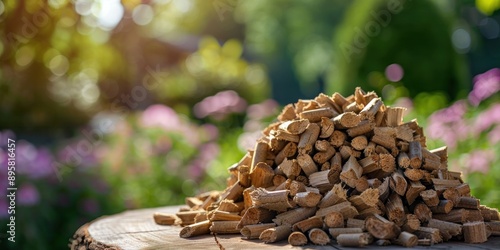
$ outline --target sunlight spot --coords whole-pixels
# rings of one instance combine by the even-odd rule
[[[146,25],[152,21],[154,15],[154,11],[150,5],[142,4],[141,4],[134,8],[132,15],[132,17],[135,23],[139,25]]]

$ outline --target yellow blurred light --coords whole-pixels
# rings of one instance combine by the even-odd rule
[[[55,9],[58,9],[62,7],[67,6],[65,5],[69,2],[66,0],[48,0],[48,2],[49,6]]]
[[[75,9],[77,13],[83,16],[86,16],[90,14],[94,3],[92,0],[76,0],[75,4],[74,2]]]
[[[375,71],[368,73],[368,83],[372,86],[378,88],[382,88],[386,81],[384,76],[381,72]]]
[[[226,41],[224,45],[222,47],[222,54],[225,56],[232,58],[240,58],[243,52],[243,50],[242,46],[240,42],[234,39],[229,39],[231,40]]]
[[[163,5],[171,2],[173,0],[154,0],[152,1],[156,4],[162,4]]]
[[[99,89],[98,88],[95,84],[89,83],[88,83],[82,88],[81,93],[82,98],[86,104],[92,104],[94,103],[98,100],[100,93]]]
[[[3,2],[0,2],[0,15],[2,15],[4,13],[5,9],[5,4],[4,6]]]
[[[51,48],[50,47],[43,55],[43,61],[45,66],[50,69],[50,61],[56,56],[60,54],[60,53],[57,49]]]
[[[16,62],[19,66],[25,66],[29,64],[33,61],[35,55],[35,51],[31,46],[27,45],[22,47],[16,52],[15,58]]]
[[[133,10],[137,5],[141,4],[141,0],[121,0],[122,5],[128,10]]]
[[[251,65],[249,66],[248,66],[246,71],[245,78],[251,85],[255,85],[263,82],[265,78],[265,74],[263,70],[259,66]]]
[[[64,16],[59,19],[58,24],[59,25],[62,27],[70,27],[74,26],[77,20],[75,19],[77,18],[67,17],[69,16]]]
[[[203,65],[201,61],[202,60],[200,55],[198,53],[194,53],[194,54],[189,55],[186,60],[186,66],[188,70],[191,74],[196,75],[202,72],[203,68]]]
[[[24,3],[25,9],[28,13],[33,14],[39,10],[40,8],[44,7],[44,3],[37,0],[25,0]]]
[[[68,71],[69,67],[69,62],[67,58],[63,55],[57,55],[51,59],[49,63],[49,67],[53,74],[58,76],[62,76],[63,75]]]
[[[199,47],[201,51],[204,50],[213,50],[218,51],[220,48],[220,46],[216,39],[212,37],[206,37],[202,38],[199,44]]]
[[[110,37],[110,33],[99,29],[96,29],[92,34],[91,36],[92,40],[98,44],[102,44],[106,43],[109,39]]]
[[[67,82],[62,80],[63,79],[58,79],[54,81],[48,86],[48,89],[51,95],[52,99],[58,102],[63,105],[68,105],[71,100],[72,91],[68,88]]]
[[[192,0],[173,0],[172,3],[176,10],[182,13],[186,13],[191,9],[193,4],[191,1]]]
[[[476,0],[476,6],[478,10],[487,15],[491,15],[492,13],[498,9],[500,9],[500,0]]]
[[[154,16],[154,12],[152,7],[149,5],[145,4],[141,4],[137,6],[136,6],[133,11],[132,13],[132,17],[135,23],[139,25],[145,25],[149,24],[152,20]]]

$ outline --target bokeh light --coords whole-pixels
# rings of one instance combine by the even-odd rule
[[[403,78],[404,74],[403,68],[398,64],[392,64],[388,66],[387,66],[385,70],[385,75],[387,79],[393,82],[398,82]]]
[[[486,17],[481,20],[478,25],[480,31],[485,38],[490,39],[495,39],[499,37],[500,31],[500,26],[498,22],[494,19],[489,17]]]
[[[470,49],[471,45],[471,37],[469,33],[469,32],[462,28],[459,28],[452,32],[452,43],[459,53],[464,53],[468,51]]]

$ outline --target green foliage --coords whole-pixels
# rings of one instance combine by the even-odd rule
[[[298,98],[311,97],[322,91],[323,87],[318,80],[323,79],[333,65],[331,40],[335,32],[336,25],[344,18],[344,10],[349,6],[349,1],[329,0],[305,1],[296,0],[290,1],[282,0],[274,1],[257,0],[253,1],[239,1],[235,13],[235,19],[245,25],[245,40],[250,50],[264,58],[270,69],[270,77],[277,77],[273,83],[278,91],[284,88],[289,89],[286,94],[274,93],[280,102],[291,102]],[[296,99],[293,95],[298,95]]]
[[[260,64],[248,62],[242,58],[243,48],[241,43],[234,39],[226,41],[223,45],[219,45],[218,41],[211,37],[204,37],[200,41],[198,50],[187,57],[184,62],[180,63],[178,67],[167,72],[160,73],[159,77],[161,84],[157,91],[155,92],[155,96],[164,103],[175,107],[183,105],[192,106],[199,100],[223,90],[231,89],[236,91],[246,100],[252,103],[256,103],[265,100],[269,95],[269,89],[267,76],[265,70]]]
[[[345,94],[350,93],[357,86],[380,91],[390,82],[375,76],[383,74],[386,67],[394,63],[401,65],[404,70],[404,76],[401,81],[413,97],[422,92],[441,91],[454,99],[460,89],[466,88],[467,78],[462,72],[466,71],[462,57],[455,52],[450,41],[450,23],[431,1],[395,1],[380,0],[376,1],[355,1],[348,10],[344,21],[340,26],[334,42],[336,71],[332,71],[327,91],[338,91]]]

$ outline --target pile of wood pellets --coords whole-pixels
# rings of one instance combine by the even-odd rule
[[[187,206],[175,214],[154,213],[154,218],[157,224],[168,225],[177,224],[183,226],[179,236],[184,238],[207,234],[240,234],[243,239],[259,239],[267,244],[287,240],[292,246],[337,244],[348,247],[360,247],[371,244],[382,245],[396,244],[407,247],[419,245],[429,246],[443,241],[458,240],[468,243],[481,243],[487,241],[488,237],[500,235],[499,210],[481,205],[478,199],[471,196],[469,185],[463,181],[460,172],[449,171],[447,167],[447,148],[428,149],[423,129],[415,120],[403,122],[404,108],[386,106],[377,94],[356,88],[354,94],[347,97],[335,92],[332,96],[322,94],[311,100],[302,100],[285,106],[275,122],[262,131],[262,136],[240,161],[229,168],[230,175],[226,190],[209,192],[186,198]]]

